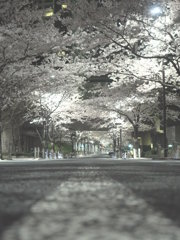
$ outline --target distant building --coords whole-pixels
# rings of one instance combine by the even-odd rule
[[[163,157],[163,143],[164,139],[163,132],[160,128],[160,121],[157,121],[155,125],[156,125],[156,129],[155,127],[154,130],[146,131],[139,132],[139,136],[140,144],[142,150],[143,156],[150,156],[150,157],[154,155],[161,157]],[[180,159],[180,124],[177,123],[170,126],[167,126],[167,138],[168,156],[171,157],[179,157]]]
[[[53,10],[52,14],[53,13],[55,13],[61,10],[66,8],[67,6],[65,2],[61,0],[37,0],[39,1],[34,1],[39,5],[37,6],[41,9],[48,9],[48,8]]]
[[[43,9],[44,8],[48,8],[53,7],[53,0],[40,0],[36,1],[40,9],[41,7]]]

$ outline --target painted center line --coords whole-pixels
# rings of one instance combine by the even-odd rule
[[[43,200],[36,203],[31,209],[30,214],[14,224],[3,235],[2,240],[43,240],[47,239],[56,240],[119,240],[145,240],[180,240],[180,229],[174,225],[172,221],[151,208],[143,199],[139,198],[123,185],[117,182],[110,180],[105,176],[99,176],[97,168],[89,168],[89,171],[84,172],[82,167],[79,171],[75,172],[69,180],[58,186],[54,192]]]

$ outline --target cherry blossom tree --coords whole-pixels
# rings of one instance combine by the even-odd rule
[[[179,14],[179,1],[160,1],[156,4],[150,1],[140,1],[101,1],[100,6],[96,1],[92,1],[88,4],[85,0],[87,6],[83,8],[83,3],[80,1],[79,11],[83,9],[84,13],[79,14],[84,21],[83,23],[87,28],[93,26],[94,31],[91,35],[95,41],[94,46],[99,44],[98,52],[105,52],[100,48],[106,43],[108,48],[111,47],[111,53],[105,57],[111,59],[118,54],[120,58],[122,58],[128,55],[130,58],[151,59],[163,60],[175,69],[177,74],[179,75]],[[159,8],[159,12],[157,12],[157,8]],[[74,15],[77,14],[74,10]]]
[[[7,114],[10,104],[14,110],[23,100],[28,103],[37,91],[52,92],[48,90],[61,87],[61,92],[68,90],[73,91],[82,85],[83,81],[93,76],[108,76],[112,81],[109,87],[104,85],[102,89],[99,88],[98,93],[102,97],[104,92],[111,90],[119,92],[113,98],[112,105],[115,112],[118,105],[123,112],[126,119],[135,110],[136,120],[138,120],[137,114],[139,110],[142,116],[148,97],[153,105],[157,97],[158,92],[162,85],[170,92],[171,104],[176,102],[179,90],[179,78],[180,74],[179,67],[179,34],[178,1],[160,1],[158,6],[160,10],[158,14],[153,11],[154,4],[150,1],[129,1],[89,0],[66,1],[67,7],[48,19],[43,17],[45,11],[37,8],[33,1],[25,0],[21,1],[17,0],[13,1],[4,2],[4,6],[1,10],[0,29],[0,68],[2,89],[1,100],[1,115],[5,123],[13,111]],[[119,96],[128,84],[135,89],[130,95],[124,95],[124,100]],[[77,118],[78,106],[71,103],[71,115]],[[150,91],[144,92],[148,85],[151,89],[151,93],[155,94],[154,98],[148,95]],[[132,126],[143,125],[142,120],[138,124],[131,119]],[[162,72],[165,72],[166,81],[162,82]],[[92,106],[87,112],[88,118],[90,118]],[[88,101],[81,103],[86,104],[89,109]],[[111,98],[106,98],[106,103]]]
[[[77,11],[81,12],[81,14],[77,14],[82,19],[83,19],[81,27],[86,27],[87,31],[86,38],[89,38],[88,44],[84,44],[80,51],[87,50],[86,53],[96,64],[100,63],[98,71],[101,72],[100,67],[104,71],[111,68],[109,72],[117,79],[116,84],[121,84],[122,78],[128,81],[133,81],[138,78],[141,81],[147,82],[150,81],[158,84],[157,91],[159,91],[161,85],[164,89],[164,95],[168,96],[168,91],[172,97],[172,92],[176,95],[174,99],[178,96],[180,83],[179,75],[179,16],[179,1],[160,1],[158,5],[152,2],[138,1],[134,2],[130,1],[110,1],[105,1],[89,3],[87,1],[84,5],[80,0],[80,6]],[[142,67],[138,74],[134,73],[134,69],[138,68],[138,64]],[[90,45],[89,42],[93,39],[95,39],[94,44]],[[81,11],[85,5],[85,16]],[[173,115],[175,118],[179,111],[175,111]],[[120,62],[126,62],[125,66]],[[116,66],[116,72],[112,66]],[[164,82],[162,78],[166,78]],[[123,74],[127,77],[122,77]],[[149,66],[147,64],[149,60]]]
[[[76,70],[82,66],[71,67],[72,71],[71,76],[67,72],[66,60],[61,57],[63,54],[63,46],[68,44],[69,40],[66,37],[62,42],[63,33],[59,33],[58,29],[54,26],[55,18],[44,19],[43,14],[43,10],[40,10],[32,6],[30,1],[6,1],[2,9],[0,29],[0,89],[1,93],[0,95],[1,107],[0,111],[1,119],[1,131],[2,153],[6,154],[12,152],[12,121],[19,106],[23,102],[28,104],[34,96],[33,93],[40,89],[48,92],[50,88],[62,87],[71,89],[77,81],[81,81],[82,78],[78,77],[78,79]],[[25,111],[23,107],[22,111]]]

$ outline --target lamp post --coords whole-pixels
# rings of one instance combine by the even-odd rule
[[[167,119],[166,112],[167,108],[166,103],[166,96],[165,81],[165,75],[164,64],[162,64],[162,74],[163,88],[163,92],[162,90],[163,94],[163,145],[164,153],[164,157],[167,157],[168,155],[167,140]]]
[[[164,157],[166,157],[168,156],[167,139],[167,113],[166,96],[166,90],[165,86],[166,80],[165,76],[164,61],[162,61],[162,87],[163,85],[162,92],[163,108],[163,143]],[[157,17],[163,14],[163,12],[162,8],[158,6],[155,6],[150,9],[150,14],[155,17]]]

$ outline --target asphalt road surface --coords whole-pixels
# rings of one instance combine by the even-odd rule
[[[167,160],[163,161],[151,160],[121,160],[103,158],[88,158],[42,161],[44,160],[32,161],[0,161],[0,239],[4,240],[118,240],[180,240],[180,161]]]

